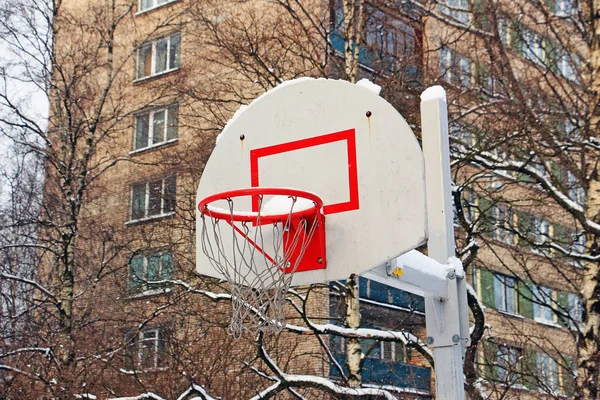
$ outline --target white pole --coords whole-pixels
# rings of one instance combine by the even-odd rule
[[[439,263],[447,264],[449,258],[455,256],[449,148],[447,110],[445,91],[441,86],[435,86],[425,90],[421,96],[421,116],[423,149],[425,161],[428,222],[429,239],[428,244],[428,255]],[[468,325],[465,329],[466,303],[466,288],[464,280],[464,272],[461,266],[460,271],[450,271],[448,277],[448,300],[444,302],[431,297],[425,297],[427,332],[428,336],[427,341],[434,349],[436,396],[437,400],[464,400],[463,347],[468,337]]]

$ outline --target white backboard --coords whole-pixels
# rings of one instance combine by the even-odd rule
[[[406,121],[389,103],[365,87],[337,80],[303,78],[284,83],[266,93],[238,112],[223,130],[202,175],[197,194],[197,202],[214,193],[250,187],[288,187],[315,193],[324,200],[327,264],[325,269],[296,272],[291,285],[298,285],[344,279],[353,273],[361,274],[426,242],[427,229],[424,162],[421,149]],[[222,277],[212,266],[201,249],[200,238],[202,226],[197,210],[197,269],[199,273],[218,278]],[[246,204],[238,204],[250,211],[252,207],[249,198]]]

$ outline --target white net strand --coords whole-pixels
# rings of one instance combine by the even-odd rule
[[[234,221],[234,203],[231,197],[227,199],[231,221],[225,221],[212,217],[208,207],[201,213],[202,221],[202,249],[213,267],[229,282],[232,295],[232,320],[228,330],[231,335],[239,338],[245,330],[254,334],[260,331],[274,333],[280,332],[285,326],[285,302],[292,278],[319,224],[319,218],[308,220],[304,218],[296,219],[298,225],[294,235],[284,235],[291,230],[293,211],[298,197],[291,196],[291,204],[287,217],[279,222],[265,224],[261,224],[261,213],[263,196],[258,196],[259,204],[255,224]],[[225,244],[221,227],[223,223],[229,225],[222,228],[230,230],[232,243]],[[266,235],[262,227],[266,228],[271,225],[270,235]],[[297,256],[291,264],[291,260],[298,248]],[[270,236],[270,240],[264,238]]]

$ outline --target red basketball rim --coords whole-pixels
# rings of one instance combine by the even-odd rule
[[[299,218],[313,216],[317,215],[323,207],[323,203],[322,199],[313,193],[295,189],[287,188],[281,188],[256,187],[252,188],[239,189],[218,193],[207,197],[200,201],[198,205],[198,209],[202,214],[216,219],[220,219],[232,222],[273,223],[282,222],[290,218]],[[235,198],[247,196],[264,196],[271,195],[301,198],[310,200],[315,204],[312,207],[296,211],[277,214],[270,214],[264,215],[259,212],[253,211],[240,212],[233,209],[231,211],[218,208],[211,207],[210,204],[220,200],[229,201]]]

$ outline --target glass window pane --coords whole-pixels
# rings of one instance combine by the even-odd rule
[[[543,319],[546,321],[553,321],[552,302],[552,293],[551,289],[547,288],[542,288],[543,300],[544,304],[543,309]]]
[[[172,212],[175,211],[176,199],[176,177],[172,176],[165,179],[164,205],[164,213]]]
[[[469,60],[463,57],[460,61],[460,67],[461,71],[460,78],[461,84],[466,87],[470,87],[471,73],[471,65]]]
[[[144,257],[140,256],[134,256],[130,261],[129,267],[128,280],[128,289],[133,291],[140,288],[144,279],[143,273],[144,269]]]
[[[160,143],[164,141],[165,133],[165,110],[161,110],[153,114],[153,137],[152,144]]]
[[[172,255],[169,251],[168,253],[164,253],[161,257],[161,274],[160,278],[163,280],[168,280],[173,279],[173,266]]]
[[[504,286],[502,278],[498,276],[494,276],[494,286],[495,304],[497,309],[501,310],[505,310],[504,297]]]
[[[383,351],[382,355],[382,359],[391,360],[393,360],[392,347],[395,344],[392,342],[382,342]]]
[[[506,312],[517,313],[516,304],[516,289],[515,291],[516,283],[514,278],[505,277],[506,295]]]
[[[138,51],[138,55],[137,78],[142,78],[151,75],[152,45],[145,45],[140,47]]]
[[[168,39],[164,39],[156,43],[156,47],[155,68],[154,73],[156,74],[165,71],[167,68],[167,59]]]
[[[147,281],[150,282],[160,280],[160,258],[157,256],[149,256],[147,259]]]
[[[140,183],[133,186],[132,191],[132,211],[131,216],[132,220],[140,219],[145,217],[146,203],[146,183]]]
[[[145,337],[140,344],[140,367],[143,369],[156,368],[156,351],[157,339],[151,337],[147,339]],[[144,333],[144,337],[147,335]]]
[[[143,338],[145,339],[149,339],[156,338],[157,336],[157,332],[153,330],[154,331],[147,331],[143,332]]]
[[[331,335],[330,338],[330,344],[329,342],[330,350],[334,353],[340,353],[345,352],[345,350],[344,341],[342,337],[334,335]]]
[[[148,216],[153,216],[162,214],[161,213],[162,186],[162,180],[158,180],[149,183]]]
[[[148,146],[149,124],[149,114],[144,114],[136,117],[136,129],[134,149],[138,149],[143,148]]]
[[[397,342],[393,344],[394,353],[393,356],[393,360],[399,362],[405,362],[405,353],[403,344]]]
[[[381,359],[381,342],[371,339],[366,339],[361,341],[361,348],[363,353],[367,357]]]
[[[170,40],[169,69],[178,68],[180,65],[180,58],[181,36],[179,34],[171,36]]]
[[[173,105],[168,108],[168,112],[167,135],[167,140],[171,140],[178,137],[178,105]]]
[[[153,5],[153,0],[141,0],[140,8],[140,12],[141,11],[151,8]]]

